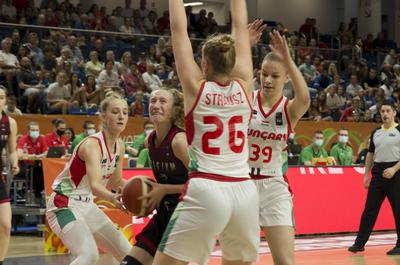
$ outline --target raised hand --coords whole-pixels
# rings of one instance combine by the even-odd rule
[[[281,36],[279,32],[277,30],[273,30],[273,31],[269,33],[270,40],[270,44],[269,46],[272,52],[283,61],[283,62],[288,63],[292,60],[291,57],[286,38]]]
[[[267,27],[267,25],[265,24],[263,24],[263,20],[261,19],[256,19],[256,20],[249,24],[248,25],[249,32],[250,38],[250,42],[251,46],[255,46],[259,41],[261,37],[263,32]]]

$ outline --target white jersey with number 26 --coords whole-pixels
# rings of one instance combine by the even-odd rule
[[[189,170],[192,172],[198,172],[214,174],[229,177],[244,177],[249,176],[249,167],[247,163],[248,157],[248,144],[246,135],[252,110],[251,104],[247,96],[246,92],[238,81],[234,80],[225,85],[214,82],[208,81],[203,82],[197,96],[196,100],[192,109],[185,117],[186,130],[190,151],[190,161]]]
[[[282,96],[274,106],[270,110],[262,106],[260,92],[259,90],[254,93],[253,104],[253,116],[250,123],[248,132],[249,148],[249,163],[252,177],[260,177],[264,176],[273,177],[281,177],[284,175],[283,168],[287,158],[283,157],[288,155],[286,154],[288,136],[292,129],[287,113],[288,98]]]

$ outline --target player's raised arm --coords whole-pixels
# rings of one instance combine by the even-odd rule
[[[236,58],[235,65],[232,72],[232,77],[241,79],[245,82],[247,93],[250,94],[252,87],[251,87],[253,76],[253,68],[251,52],[250,39],[248,25],[248,19],[246,1],[244,0],[230,0],[231,7],[232,25],[232,34],[235,41],[235,48]]]
[[[189,95],[194,99],[196,96],[201,82],[203,78],[203,75],[199,67],[194,60],[192,47],[187,30],[187,20],[183,2],[182,0],[169,0],[170,24],[171,30],[173,51],[178,75],[182,85],[186,104]],[[189,103],[184,105],[193,105]]]

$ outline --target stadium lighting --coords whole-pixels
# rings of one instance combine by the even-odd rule
[[[185,8],[187,6],[197,6],[204,5],[204,3],[202,2],[192,2],[190,3],[184,3]]]

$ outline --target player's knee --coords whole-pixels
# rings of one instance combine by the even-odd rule
[[[2,234],[1,236],[9,234],[11,229],[11,222],[10,222],[6,220],[1,220],[0,218],[0,233]]]

